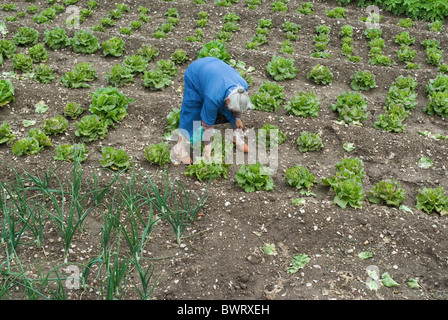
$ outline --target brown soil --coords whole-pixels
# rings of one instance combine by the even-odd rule
[[[130,36],[125,36],[127,54],[133,54],[144,44],[154,44],[161,52],[148,69],[154,68],[157,59],[168,59],[175,49],[183,48],[193,62],[203,44],[213,39],[223,25],[222,16],[232,11],[241,17],[239,28],[226,48],[233,58],[255,68],[250,94],[255,93],[262,82],[272,80],[264,69],[272,56],[280,54],[281,43],[285,38],[281,26],[287,19],[302,25],[299,41],[292,43],[296,52],[292,56],[299,70],[295,79],[279,82],[284,88],[287,102],[300,90],[314,90],[322,102],[319,117],[311,119],[292,117],[282,108],[272,113],[251,110],[243,119],[246,128],[258,129],[266,123],[276,124],[289,138],[279,148],[279,169],[273,176],[275,187],[273,191],[246,193],[237,186],[234,178],[238,165],[229,168],[229,178],[211,182],[208,200],[197,220],[185,231],[183,245],[179,247],[170,226],[163,219],[155,225],[142,257],[155,259],[154,279],[161,279],[150,298],[158,300],[187,299],[309,300],[324,299],[375,300],[379,299],[418,300],[446,299],[448,291],[447,260],[448,256],[447,219],[435,213],[429,215],[414,208],[418,190],[424,187],[448,186],[446,150],[448,143],[423,137],[418,131],[448,134],[446,121],[439,117],[431,117],[421,110],[427,103],[425,85],[438,74],[436,68],[427,64],[420,42],[430,36],[446,42],[446,35],[429,32],[427,22],[416,21],[409,33],[416,37],[417,61],[422,69],[407,71],[401,61],[391,67],[373,66],[368,63],[368,45],[363,33],[365,25],[358,19],[366,13],[356,6],[347,6],[347,18],[343,20],[326,18],[325,11],[336,7],[337,1],[315,2],[315,13],[305,17],[295,12],[301,1],[288,1],[289,12],[271,12],[271,1],[264,1],[258,10],[249,10],[242,0],[230,7],[218,7],[213,0],[204,5],[194,5],[192,0],[164,1],[160,0],[144,1],[128,1],[132,10],[105,33],[96,33],[101,42],[106,40],[137,17],[137,7],[142,4],[150,8],[152,20]],[[125,58],[104,58],[99,50],[95,55],[78,55],[67,49],[50,53],[48,64],[55,68],[58,77],[52,84],[42,85],[30,79],[14,80],[17,101],[0,109],[0,120],[9,122],[18,138],[25,137],[27,130],[22,125],[22,119],[36,119],[36,128],[47,118],[61,114],[67,101],[76,101],[88,108],[91,100],[90,93],[106,84],[105,73]],[[145,160],[144,150],[147,145],[161,141],[167,124],[166,117],[173,107],[181,107],[182,95],[177,89],[183,85],[183,75],[189,63],[180,66],[172,85],[162,91],[151,91],[143,87],[141,75],[134,84],[119,89],[136,102],[128,108],[128,116],[101,141],[88,143],[89,158],[83,165],[85,178],[100,167],[101,146],[111,146],[123,149],[131,155],[137,167],[151,175],[161,169]],[[364,202],[362,209],[342,209],[333,203],[334,191],[321,184],[314,186],[315,197],[306,197],[306,204],[300,207],[291,204],[291,200],[302,195],[285,183],[284,171],[295,165],[304,165],[319,179],[334,174],[334,165],[347,156],[358,157],[364,161],[366,174],[362,184],[366,192],[381,179],[396,178],[408,192],[404,204],[413,210],[412,214],[392,207]],[[373,123],[382,112],[388,87],[400,75],[412,75],[418,82],[418,106],[409,116],[405,133],[393,134],[373,129]],[[337,124],[337,114],[330,109],[338,94],[350,89],[350,77],[358,70],[370,70],[376,75],[378,87],[364,94],[369,102],[369,117],[361,126]],[[63,264],[62,242],[55,227],[48,222],[42,251],[32,244],[19,245],[17,253],[23,263],[30,267],[29,278],[36,277],[37,270]],[[103,210],[95,210],[87,220],[84,232],[75,235],[68,263],[83,266],[101,253],[100,233]],[[0,174],[0,181],[11,181],[14,175],[5,165],[42,176],[53,161],[54,149],[49,147],[35,156],[15,157],[10,146],[1,145],[0,158],[4,164]],[[69,90],[59,83],[60,77],[80,61],[93,62],[99,77],[89,89]],[[330,49],[334,57],[328,60],[309,58],[314,49],[312,39],[315,27],[323,23],[332,27]],[[355,53],[364,59],[358,64],[349,62],[341,55],[339,31],[343,24],[355,26]],[[404,30],[396,25],[400,18],[383,11],[385,17],[382,26],[386,46],[384,52],[397,60],[394,36]],[[256,24],[259,18],[272,18],[273,26],[268,42],[256,51],[246,49],[245,44],[255,33]],[[323,133],[324,150],[302,154],[294,141],[304,130]],[[317,62],[328,66],[336,76],[332,85],[321,87],[307,80],[306,74]],[[390,288],[380,285],[379,291],[371,291],[366,284],[369,266],[376,266],[381,274],[388,272],[400,286]],[[179,9],[180,22],[165,40],[150,37],[165,20],[164,13],[170,6]],[[183,37],[193,35],[198,11],[208,11],[210,19],[203,43],[186,43]],[[67,290],[68,299],[98,299],[99,281],[91,277],[86,290]],[[190,189],[201,192],[207,185],[184,176],[185,167],[167,167],[170,177],[177,177]],[[29,16],[16,22],[7,22],[10,40],[20,25],[32,26],[41,32],[40,41],[47,26],[36,25]],[[97,24],[115,5],[101,3],[94,16],[87,18],[81,28],[87,28]],[[311,261],[296,273],[289,274],[285,271],[296,254],[307,254]],[[76,141],[74,121],[70,121],[68,133],[52,138],[54,145]],[[418,168],[417,163],[423,154],[432,158],[435,164],[431,169]],[[44,115],[34,113],[34,105],[41,100],[47,102],[51,109]],[[276,244],[277,255],[268,256],[261,249],[265,243]],[[123,299],[138,299],[136,291],[130,286]],[[412,289],[405,283],[411,278],[417,279],[421,289]],[[353,142],[357,148],[348,154],[342,147],[345,142]],[[364,261],[357,256],[364,251],[373,251],[373,257]],[[58,170],[61,177],[68,173],[71,166],[65,165]],[[11,71],[12,62],[8,59],[2,67],[3,72]],[[62,25],[64,17],[59,16],[50,26]],[[21,1],[16,3],[22,12],[29,3]],[[140,283],[133,272],[128,284]],[[2,249],[0,262],[7,258]],[[112,174],[102,173],[106,181]],[[0,19],[8,14],[1,10]]]

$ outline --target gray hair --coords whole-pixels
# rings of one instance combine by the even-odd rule
[[[239,112],[244,112],[247,110],[252,109],[252,104],[249,96],[245,89],[241,86],[238,86],[238,87],[231,91],[228,97],[230,100],[228,107],[229,110]]]

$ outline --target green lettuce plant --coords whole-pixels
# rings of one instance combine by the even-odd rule
[[[126,56],[122,63],[122,66],[128,68],[133,74],[144,73],[146,70],[148,66],[148,62],[143,56],[136,54],[132,55]]]
[[[229,65],[233,67],[242,76],[244,78],[250,87],[253,82],[253,79],[251,75],[252,72],[255,71],[255,68],[251,66],[247,67],[245,62],[240,60],[237,61],[233,59],[231,59],[229,63]]]
[[[31,5],[27,7],[26,10],[27,13],[32,14],[38,13],[40,9],[38,6],[34,5]]]
[[[359,93],[355,91],[347,91],[338,95],[336,103],[331,105],[332,110],[339,112],[339,119],[344,121],[346,123],[358,122],[362,122],[368,118],[367,105],[368,103],[365,97]]]
[[[326,16],[330,18],[334,18],[341,19],[345,18],[346,14],[346,9],[342,7],[337,7],[332,10],[326,10]]]
[[[443,51],[437,48],[427,48],[425,50],[427,57],[426,61],[427,63],[435,66],[438,66],[442,63],[443,59]]]
[[[34,63],[46,62],[48,60],[49,54],[47,50],[45,49],[43,44],[41,43],[38,44],[30,48],[29,49],[29,54],[32,59]]]
[[[130,155],[123,150],[119,149],[115,149],[114,147],[102,147],[102,159],[100,159],[100,164],[103,166],[101,167],[110,168],[113,170],[127,170],[131,165],[131,159]]]
[[[447,98],[448,88],[448,75],[443,74],[439,73],[435,78],[429,80],[429,83],[425,87],[429,99],[429,103],[423,109],[423,111],[430,115],[438,115],[444,118],[448,116],[448,102]]]
[[[283,102],[285,98],[284,87],[279,85],[274,82],[264,81],[259,88],[257,92],[253,94],[250,98],[253,105],[256,110],[272,112],[277,110]]]
[[[440,92],[447,91],[448,89],[448,75],[440,74],[438,74],[435,78],[431,79],[429,79],[429,83],[425,86],[426,91],[429,95],[432,94],[436,92]]]
[[[126,13],[131,11],[131,10],[129,6],[129,5],[123,3],[119,3],[117,4],[116,5],[116,10],[121,11],[119,12]]]
[[[143,25],[143,21],[141,20],[133,20],[135,21],[131,21],[130,28],[133,30],[139,30]]]
[[[172,78],[171,77],[160,70],[156,69],[151,69],[153,70],[146,71],[143,76],[143,80],[144,86],[153,90],[162,90],[166,87],[170,86],[172,82]]]
[[[0,127],[0,145],[3,144],[9,144],[16,140],[16,136],[11,132],[11,128],[9,124],[5,121],[4,121],[2,125]]]
[[[315,184],[316,184],[316,180],[313,174],[304,166],[298,166],[296,165],[286,170],[285,175],[285,180],[288,185],[296,188],[300,190],[304,189],[304,193],[309,193],[312,189]]]
[[[15,89],[13,84],[10,80],[6,79],[1,79],[0,82],[0,107],[2,107],[10,103],[15,101]]]
[[[254,164],[242,164],[238,170],[235,176],[236,181],[238,186],[246,192],[253,192],[257,190],[271,191],[274,187],[274,183],[270,173],[270,169],[257,162]]]
[[[13,145],[12,150],[13,154],[20,157],[26,155],[33,155],[39,153],[44,147],[39,145],[39,144],[38,140],[32,137],[28,137],[21,139],[18,141]]]
[[[105,27],[112,27],[116,25],[116,21],[109,17],[103,17],[98,24],[104,28]]]
[[[127,27],[123,27],[125,28],[120,28],[120,34],[127,35],[132,35],[132,29]]]
[[[382,33],[383,33],[382,29],[373,28],[369,28],[364,31],[364,33],[365,37],[369,40],[381,39],[382,38]],[[381,41],[383,40],[379,40]]]
[[[2,10],[7,11],[17,11],[17,7],[15,3],[6,3],[8,4],[3,4],[1,5],[2,9]]]
[[[445,193],[445,190],[440,186],[436,188],[424,188],[419,190],[416,201],[417,201],[416,208],[424,211],[429,214],[436,212],[443,216],[448,214],[448,197]]]
[[[406,46],[410,46],[414,44],[416,40],[416,38],[410,36],[409,32],[405,31],[404,31],[399,34],[395,36],[395,43],[399,44],[401,46],[405,45]]]
[[[426,50],[432,48],[441,49],[440,41],[436,39],[432,38],[431,39],[427,38],[421,42],[421,44],[425,49]]]
[[[400,89],[397,85],[392,85],[389,90],[386,96],[386,106],[394,105],[398,105],[402,107],[406,110],[413,110],[417,105],[417,93],[413,89],[407,88]]]
[[[287,270],[287,274],[293,274],[297,272],[301,269],[305,267],[305,265],[309,263],[310,259],[311,258],[307,255],[305,254],[298,254],[294,256],[291,261],[291,266],[287,267],[286,272]]]
[[[290,42],[287,38],[286,40],[282,42],[282,48],[279,50],[284,53],[293,54],[294,52],[294,47],[292,45],[291,40]]]
[[[437,115],[443,118],[447,118],[448,116],[448,91],[444,91],[442,92],[435,92],[428,96],[429,100],[429,102],[423,109],[423,111],[430,115]]]
[[[259,5],[261,4],[262,0],[245,0],[245,6],[246,4],[248,8],[254,10],[254,9],[258,9]],[[194,0],[194,3],[199,4],[200,2],[204,2],[201,4],[203,4],[207,1],[205,0]]]
[[[167,144],[163,142],[161,142],[157,144],[152,144],[148,145],[145,149],[145,156],[148,161],[153,164],[155,164],[159,166],[164,166],[170,163],[171,162],[171,158],[170,151]]]
[[[49,137],[45,133],[39,129],[29,129],[27,137],[20,140],[15,143],[12,148],[13,153],[17,156],[29,155],[33,155],[38,153],[45,147],[49,147],[53,146],[51,141]]]
[[[328,67],[318,64],[313,67],[307,74],[307,78],[317,84],[326,85],[328,85],[332,83],[333,79],[333,75]]]
[[[49,110],[49,106],[43,101],[39,101],[35,106],[35,112],[39,114],[43,114],[47,112]]]
[[[77,119],[85,110],[84,108],[77,103],[75,102],[68,102],[64,108],[64,116],[68,117],[72,119]]]
[[[39,24],[45,23],[49,23],[54,19],[55,19],[57,13],[55,9],[52,7],[50,7],[46,9],[39,13],[34,15],[33,18],[34,21]]]
[[[39,33],[40,32],[35,29],[30,27],[25,26],[23,27],[19,27],[13,39],[14,43],[17,45],[28,46],[32,46],[37,44],[39,39]]]
[[[66,131],[68,127],[68,120],[61,115],[59,115],[48,119],[45,119],[43,124],[42,127],[42,131],[47,135],[53,135],[65,132]]]
[[[375,204],[384,203],[391,206],[398,207],[406,198],[406,191],[402,188],[401,184],[394,179],[385,179],[376,183],[372,189],[368,192],[367,197],[370,202]]]
[[[387,108],[387,112],[379,115],[377,120],[373,126],[375,129],[382,130],[388,132],[403,132],[406,126],[403,122],[408,118],[409,112],[400,106],[396,105],[392,105]]]
[[[294,79],[298,71],[297,67],[295,67],[293,59],[289,58],[288,59],[280,56],[273,56],[270,61],[266,67],[267,72],[272,76],[275,81],[279,81],[289,79]]]
[[[215,3],[218,6],[227,7],[229,7],[233,4],[231,3],[236,3],[239,1],[237,0],[216,0]]]
[[[440,20],[435,20],[437,21],[430,22],[428,28],[429,26],[429,31],[434,32],[439,32],[439,33],[443,31],[443,28],[444,22]]]
[[[166,119],[169,124],[166,128],[167,130],[171,131],[179,128],[180,114],[180,108],[178,108],[174,107],[168,114],[166,118]]]
[[[109,87],[105,88],[99,88],[92,93],[91,92],[92,102],[89,109],[92,114],[103,118],[106,124],[113,126],[114,123],[122,120],[127,114],[127,109],[129,105],[135,102],[135,100],[131,98],[126,97],[126,95],[120,92],[117,88],[113,87]]]
[[[286,103],[284,107],[291,115],[302,117],[318,117],[320,108],[321,102],[314,92],[309,91],[305,92],[300,92],[293,96],[291,100]]]
[[[93,11],[87,8],[82,8],[79,13],[79,19],[80,23],[82,23],[89,17],[93,16]],[[65,11],[65,8],[64,9]]]
[[[117,9],[113,9],[108,11],[108,16],[110,19],[117,20],[121,19],[123,15],[123,12]]]
[[[108,126],[105,120],[96,115],[88,115],[81,118],[80,122],[75,123],[79,130],[75,131],[76,136],[80,138],[82,142],[90,142],[95,141],[99,139],[103,139],[107,134],[108,130]]]
[[[140,19],[143,23],[147,23],[151,22],[151,16],[150,16],[142,13],[138,14],[139,21]]]
[[[98,39],[91,31],[87,30],[79,30],[74,33],[74,37],[70,41],[72,47],[74,52],[77,53],[92,54],[100,49],[100,45]]]
[[[52,157],[54,158],[53,159],[57,161],[61,161],[74,162],[75,156],[75,151],[78,156],[78,159],[81,163],[87,160],[88,152],[88,151],[84,143],[78,143],[73,145],[67,144],[63,144],[55,146],[55,151],[56,155]]]
[[[413,20],[410,18],[402,18],[404,19],[400,19],[397,25],[404,28],[412,28],[413,26]]]
[[[382,54],[374,54],[370,56],[369,63],[373,65],[391,66],[395,64],[395,61],[394,61],[389,57]]]
[[[105,32],[106,30],[104,26],[100,24],[99,25],[95,25],[91,27],[92,31],[99,32]]]
[[[73,71],[68,72],[61,78],[61,82],[65,87],[74,89],[81,88],[90,88],[89,82],[93,81],[98,78],[98,76],[94,68],[93,63],[87,62],[80,62],[71,70]]]
[[[364,164],[362,160],[358,158],[345,158],[335,165],[336,173],[330,179],[326,178],[321,179],[323,184],[331,187],[335,192],[334,203],[345,209],[347,205],[349,205],[354,208],[362,208],[362,204],[365,198],[364,191],[362,185],[362,179],[365,175]]]
[[[210,160],[206,160],[205,158],[196,158],[194,164],[188,166],[185,172],[185,176],[193,177],[200,181],[219,179],[221,177],[228,180],[228,169],[232,164],[226,164],[214,162]]]
[[[261,127],[258,131],[256,136],[257,140],[257,142],[263,146],[266,150],[270,150],[272,146],[273,147],[277,147],[284,142],[287,138],[285,134],[278,128],[278,126],[270,124],[265,124],[265,125]]]
[[[17,51],[17,47],[14,41],[6,39],[0,39],[0,65],[3,63],[4,59],[10,59],[15,55]]]
[[[322,149],[323,148],[323,144],[321,136],[318,134],[312,133],[304,130],[296,141],[299,148],[300,152],[318,151]]]
[[[276,1],[272,2],[271,9],[274,12],[283,12],[288,11],[288,9],[287,2],[286,2],[283,0],[278,0],[280,1]]]
[[[32,58],[28,55],[24,53],[21,52],[16,54],[13,58],[13,66],[12,66],[14,70],[25,72],[31,72],[33,68],[33,62]]]
[[[310,15],[314,13],[314,4],[311,2],[304,2],[297,8],[297,12],[298,12],[304,15]]]
[[[103,55],[105,56],[109,56],[118,57],[122,56],[125,51],[125,46],[126,48],[125,42],[120,38],[114,36],[107,40],[102,43]]]
[[[107,83],[113,86],[117,87],[121,87],[130,84],[134,83],[135,79],[135,76],[131,69],[127,68],[127,67],[120,64],[116,64],[111,70],[110,72],[106,72],[106,76],[105,79]]]
[[[181,64],[187,61],[188,59],[186,51],[182,49],[176,49],[173,53],[170,58],[175,64]]]
[[[209,42],[203,45],[203,46],[199,51],[197,55],[197,59],[199,59],[205,57],[214,57],[223,60],[223,61],[228,63],[230,61],[231,57],[229,53],[228,53],[224,44],[218,41],[213,40]]]
[[[356,209],[361,209],[363,202],[365,198],[365,194],[360,180],[355,178],[349,178],[332,185],[335,192],[334,203],[338,205],[343,209],[348,205]]]
[[[399,75],[390,87],[386,97],[385,113],[380,115],[374,124],[374,128],[390,132],[403,132],[406,126],[404,122],[409,116],[409,110],[414,109],[417,104],[417,95],[416,91],[417,85],[417,81],[410,76],[404,77]]]
[[[316,33],[313,38],[313,41],[315,45],[314,52],[311,56],[311,57],[328,59],[332,56],[330,52],[328,51],[327,46],[327,45],[330,41],[330,35],[331,27],[327,26],[328,25],[321,24],[316,27],[315,30]]]
[[[352,38],[353,36],[353,27],[350,25],[344,25],[341,28],[340,35],[342,38],[349,37],[347,38]]]
[[[58,50],[64,48],[65,48],[70,45],[70,39],[67,34],[65,29],[58,27],[53,28],[55,29],[46,29],[44,33],[44,42],[46,46],[53,50]]]
[[[238,31],[238,25],[234,22],[229,22],[231,21],[227,22],[226,22],[221,29],[222,31],[227,32],[234,32]]]
[[[148,14],[150,11],[150,9],[146,7],[142,6],[139,6],[138,8],[138,12],[144,14]]]
[[[369,90],[377,87],[375,75],[368,71],[366,71],[358,70],[351,78],[351,88],[356,91],[367,91]]]
[[[47,84],[52,82],[56,77],[57,76],[53,73],[53,69],[47,65],[43,64],[39,64],[41,65],[36,66],[33,71],[33,79],[41,83]]]
[[[337,182],[344,179],[353,178],[357,178],[361,179],[365,177],[364,162],[360,158],[354,157],[356,158],[345,158],[335,165],[335,169],[336,173],[330,180],[330,184]]]
[[[408,62],[413,61],[415,57],[417,52],[416,50],[412,50],[409,46],[401,46],[397,52],[398,60],[404,62]]]
[[[176,66],[175,62],[169,59],[167,60],[162,59],[157,61],[156,66],[157,70],[161,71],[163,73],[168,76],[172,78],[173,77],[177,74],[178,70],[177,66]]]

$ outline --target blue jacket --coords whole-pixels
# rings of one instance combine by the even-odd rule
[[[235,119],[232,112],[225,107],[225,100],[231,91],[238,86],[243,86],[247,92],[248,84],[236,70],[226,63],[219,59],[212,57],[206,57],[195,61],[187,68],[184,77],[185,86],[181,111],[179,128],[187,131],[190,137],[192,137],[193,131],[193,122],[202,120],[206,124],[211,126],[215,124],[218,113],[222,113],[229,121],[235,128]]]

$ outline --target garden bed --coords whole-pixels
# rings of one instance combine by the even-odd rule
[[[420,189],[448,186],[447,166],[447,142],[422,135],[423,131],[448,135],[447,124],[441,116],[428,114],[422,110],[429,104],[425,86],[439,74],[437,67],[427,63],[425,49],[419,44],[429,37],[446,44],[446,34],[429,31],[428,22],[415,20],[412,28],[405,29],[397,25],[401,18],[382,11],[382,38],[386,41],[382,52],[397,62],[391,66],[369,64],[369,45],[364,33],[366,24],[359,19],[367,15],[363,9],[353,5],[346,7],[346,19],[327,18],[326,11],[338,6],[336,1],[314,2],[314,13],[305,16],[296,11],[302,1],[289,0],[286,12],[272,12],[272,1],[263,1],[258,9],[249,9],[242,0],[227,7],[217,5],[213,0],[197,6],[192,0],[162,1],[125,1],[131,7],[113,27],[94,33],[101,43],[116,35],[125,41],[127,51],[120,57],[103,56],[102,49],[93,54],[75,54],[70,47],[56,51],[50,50],[47,64],[53,67],[56,78],[51,84],[41,84],[30,78],[16,78],[3,74],[15,86],[15,101],[0,108],[0,123],[8,121],[17,140],[24,138],[29,130],[22,125],[22,120],[36,120],[35,128],[40,127],[46,119],[63,114],[67,102],[76,102],[87,109],[92,103],[91,93],[102,87],[107,87],[106,74],[127,55],[136,54],[143,44],[156,46],[160,54],[148,63],[148,70],[154,69],[158,60],[168,59],[177,48],[185,50],[190,61],[180,64],[171,84],[162,90],[151,90],[143,85],[142,75],[136,76],[134,83],[118,89],[134,101],[128,108],[126,117],[109,130],[104,139],[86,143],[89,152],[87,160],[82,163],[83,177],[89,181],[96,171],[103,186],[112,180],[114,172],[101,170],[102,147],[109,146],[126,151],[133,158],[140,189],[148,177],[166,170],[171,179],[178,178],[187,189],[198,193],[209,192],[206,204],[184,232],[180,247],[169,223],[155,210],[160,220],[153,227],[140,259],[145,268],[153,262],[154,270],[151,285],[158,283],[149,297],[156,300],[187,299],[309,300],[318,299],[412,299],[421,300],[446,299],[448,287],[446,271],[448,252],[446,217],[434,211],[430,214],[415,208]],[[224,24],[222,17],[232,12],[239,16],[238,29],[225,47],[232,58],[254,68],[249,94],[253,95],[265,81],[275,81],[265,69],[274,55],[293,59],[298,71],[294,78],[275,82],[284,87],[285,99],[281,107],[274,112],[251,110],[243,116],[244,128],[257,130],[267,123],[278,126],[288,139],[279,146],[278,170],[273,174],[274,190],[246,193],[234,180],[240,165],[234,164],[228,170],[228,178],[215,180],[208,184],[184,175],[186,167],[169,164],[163,167],[149,163],[145,157],[145,147],[164,141],[167,123],[166,117],[173,108],[180,108],[182,100],[183,74],[205,43],[214,40]],[[82,229],[75,233],[68,256],[64,262],[63,241],[53,220],[47,220],[41,249],[37,247],[28,231],[16,249],[17,257],[8,266],[7,241],[1,244],[0,262],[5,280],[9,272],[20,272],[20,261],[28,279],[39,279],[39,272],[47,273],[54,268],[64,277],[71,274],[66,268],[75,265],[81,271],[102,253],[101,233],[105,213],[112,200],[111,191],[101,206],[94,208],[90,201],[85,207],[93,207]],[[362,208],[341,207],[334,203],[335,190],[319,181],[335,174],[335,165],[345,157],[360,158],[364,164],[363,190],[367,193],[381,179],[397,179],[407,193],[402,208],[362,201]],[[410,76],[417,81],[417,105],[404,121],[406,127],[400,134],[373,128],[377,119],[383,112],[389,87],[400,76]],[[359,70],[367,70],[376,76],[376,87],[362,93],[367,102],[368,117],[360,124],[343,124],[331,106],[342,92],[350,91],[351,77]],[[36,155],[19,157],[13,154],[11,145],[0,145],[0,181],[7,183],[15,180],[13,169],[43,177],[51,163],[53,168],[61,162],[53,161],[54,147],[46,147]],[[313,91],[321,102],[318,118],[293,117],[282,106],[300,91]],[[105,266],[98,278],[99,266],[96,262],[89,274],[85,289],[65,289],[67,299],[99,299],[106,297]],[[91,88],[69,89],[59,81],[80,62],[92,62],[99,78],[90,83]],[[285,171],[296,165],[306,166],[318,181],[312,188],[313,195],[305,196],[285,182]],[[409,70],[397,58],[396,35],[407,30],[416,40],[412,48],[417,50],[414,62],[420,64],[421,69]],[[35,23],[30,14],[14,22],[5,22],[9,33],[4,37],[11,40],[20,26],[26,25],[39,31],[41,43],[45,29],[63,25],[68,13],[61,13],[48,25]],[[327,49],[332,55],[330,59],[313,58],[315,28],[323,24],[332,28]],[[347,23],[353,27],[354,53],[362,59],[359,63],[349,62],[341,52],[340,28]],[[256,50],[248,49],[245,44],[254,36],[259,19],[272,19],[272,28],[265,43]],[[300,152],[296,140],[303,131],[320,133],[324,147],[318,151]],[[126,289],[119,287],[120,299],[139,299],[140,278],[131,264],[128,269]],[[287,20],[301,25],[297,41],[291,41],[295,53],[289,54],[280,52],[285,36],[282,26]],[[177,8],[180,21],[164,40],[151,37],[166,20],[165,12],[170,8]],[[307,74],[316,63],[330,68],[334,78],[330,85],[318,85],[307,78]],[[121,35],[118,30],[138,18],[139,5],[148,7],[151,20],[130,35]],[[81,25],[82,29],[92,28],[115,7],[115,3],[101,4]],[[195,34],[197,14],[201,11],[208,12],[209,19],[202,42],[187,42],[184,38]],[[53,145],[78,142],[76,121],[69,119],[67,132],[51,137]],[[380,276],[387,272],[400,286],[388,287],[380,283],[377,290],[370,290],[371,268]],[[28,299],[20,279],[4,298]],[[127,246],[122,235],[119,248],[116,236],[110,244],[111,253],[118,250],[121,259],[127,256]],[[296,255],[307,255],[310,261],[295,272],[287,271]],[[63,181],[72,179],[70,163],[63,163],[56,174]],[[434,166],[422,169],[418,164],[423,155],[433,160]],[[41,100],[50,107],[46,113],[37,114],[34,107]],[[7,58],[1,68],[3,73],[12,71],[12,60]],[[124,183],[132,181],[132,169],[120,175]],[[262,249],[266,244],[275,245],[275,254],[268,255]],[[30,2],[16,1],[18,12],[26,10]],[[141,206],[144,219],[149,219],[150,205]],[[416,279],[420,287],[412,288],[407,284],[410,279]],[[354,143],[353,152],[343,149],[345,142]],[[294,205],[292,199],[305,198],[304,205]],[[358,254],[372,252],[372,258],[362,259]],[[12,13],[0,10],[0,21]],[[43,8],[51,6],[41,1],[33,3]],[[111,190],[123,190],[117,181]],[[42,288],[42,295],[49,296],[49,288]],[[86,1],[81,0],[77,5],[84,8]],[[76,31],[68,29],[69,37]],[[0,211],[1,221],[6,216]],[[27,49],[19,46],[20,53]]]

